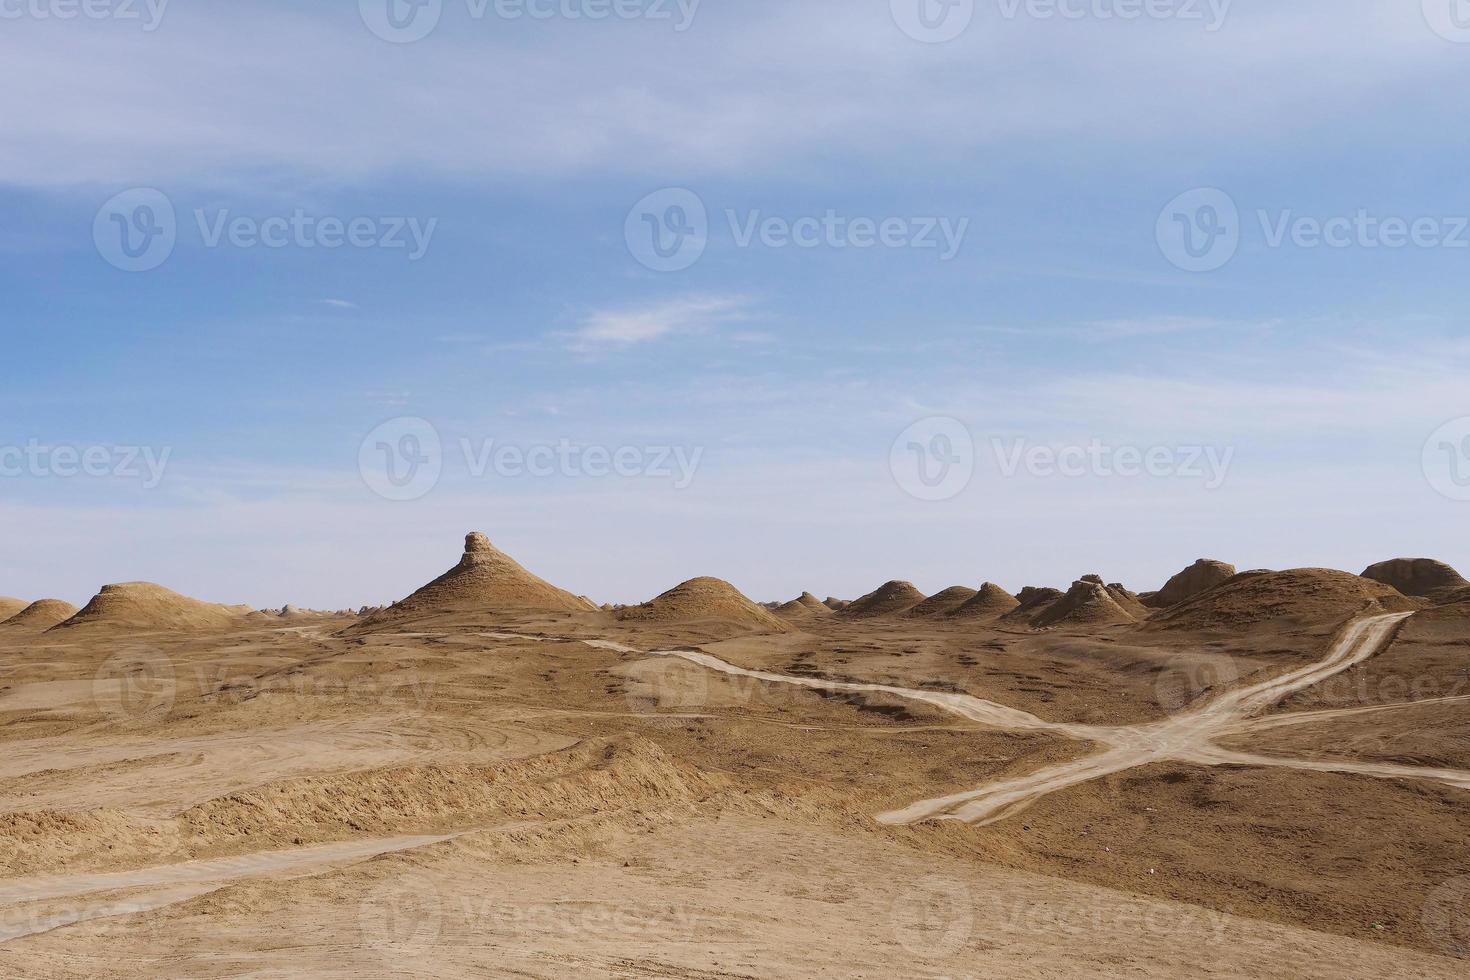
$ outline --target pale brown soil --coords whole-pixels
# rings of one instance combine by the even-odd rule
[[[915,803],[1087,758],[1101,747],[1061,732],[1002,730],[903,695],[822,691],[725,674],[651,651],[694,645],[728,663],[782,675],[972,695],[1058,723],[1142,725],[1321,659],[1340,623],[1304,622],[1285,635],[1161,634],[1129,625],[1041,630],[953,619],[813,617],[785,634],[730,637],[730,623],[631,622],[583,609],[501,616],[472,610],[418,614],[410,625],[374,630],[348,619],[190,630],[0,634],[0,937],[0,975],[21,977],[376,976],[874,977],[901,976],[1463,976],[1467,925],[1454,883],[1470,873],[1470,799],[1445,782],[1244,765],[1150,764],[1059,790],[985,827],[944,820],[885,826],[875,816]],[[1252,730],[1225,743],[1250,755],[1467,767],[1467,701]],[[1465,619],[1439,611],[1416,615],[1363,671],[1452,673],[1470,635]]]

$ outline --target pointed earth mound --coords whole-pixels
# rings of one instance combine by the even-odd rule
[[[1106,586],[1109,595],[1131,616],[1137,620],[1145,619],[1152,615],[1153,610],[1145,605],[1139,595],[1128,589],[1120,583],[1111,583]]]
[[[827,617],[832,615],[833,611],[809,592],[804,592],[800,597],[777,607],[775,613],[785,619],[806,619]]]
[[[1423,558],[1400,558],[1371,565],[1361,576],[1389,586],[1405,595],[1428,598],[1436,602],[1448,600],[1461,590],[1470,587],[1470,583],[1451,566],[1438,560]]]
[[[0,628],[11,629],[45,630],[64,622],[79,612],[78,607],[66,601],[57,599],[43,599],[33,603],[11,617],[0,623]]]
[[[898,615],[904,613],[925,601],[925,596],[910,582],[895,580],[886,583],[874,591],[854,601],[843,611],[845,615],[861,618]]]
[[[1237,574],[1236,567],[1227,563],[1209,559],[1199,559],[1192,565],[1173,576],[1160,590],[1145,597],[1144,604],[1154,608],[1166,608],[1194,597],[1226,581]]]
[[[948,614],[955,618],[960,618],[981,620],[997,619],[1017,608],[1021,604],[1016,597],[994,583],[986,582],[976,594],[963,604]]]
[[[770,611],[751,600],[726,581],[711,577],[700,577],[683,583],[644,604],[623,610],[618,616],[622,621],[637,623],[691,623],[713,621],[736,625],[754,632],[787,632],[788,626]]]
[[[1337,624],[1355,616],[1372,612],[1407,611],[1424,607],[1424,600],[1407,598],[1395,589],[1375,581],[1338,570],[1311,568],[1282,571],[1251,571],[1240,574],[1202,594],[1153,616],[1148,628],[1167,631],[1185,630],[1226,631],[1271,626]]]
[[[149,631],[156,630],[187,630],[225,628],[243,622],[244,613],[241,608],[210,603],[185,596],[154,583],[132,582],[104,586],[81,610],[52,629],[59,630],[82,628],[102,628]]]
[[[953,586],[929,597],[909,610],[907,615],[918,617],[938,617],[948,615],[972,599],[978,594],[977,590],[962,586]]]
[[[494,546],[483,533],[473,532],[466,536],[464,553],[456,566],[400,602],[366,617],[350,629],[370,630],[428,616],[457,613],[585,612],[595,609],[590,603],[539,578]]]
[[[1136,619],[1123,608],[1097,576],[1088,576],[1073,583],[1072,588],[1033,619],[1033,625],[1039,628],[1069,625],[1105,626],[1135,623]]]

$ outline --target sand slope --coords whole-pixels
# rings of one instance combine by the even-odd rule
[[[1040,628],[1070,625],[1114,625],[1136,622],[1135,618],[1121,605],[1097,576],[1088,576],[1075,582],[1067,593],[1052,603],[1032,620],[1033,625]]]
[[[177,630],[222,628],[239,624],[245,615],[239,608],[210,603],[185,596],[154,583],[132,582],[104,586],[79,612],[52,628],[59,630],[88,627],[139,630]]]
[[[78,608],[70,603],[57,599],[43,599],[33,603],[11,617],[0,623],[0,627],[8,629],[25,629],[44,630],[53,627],[77,614]]]
[[[894,580],[886,583],[870,593],[854,601],[842,611],[849,617],[866,617],[896,615],[906,612],[923,602],[926,597],[911,582]]]
[[[1166,608],[1191,598],[1228,580],[1236,574],[1235,566],[1219,561],[1203,558],[1175,575],[1157,592],[1145,597],[1144,603],[1155,608]]]
[[[978,595],[977,590],[962,586],[953,586],[929,597],[908,611],[908,615],[922,617],[936,617],[950,614]]]
[[[833,610],[809,592],[804,592],[801,596],[776,608],[775,613],[785,619],[799,620],[814,617],[825,617],[833,614]]]
[[[0,622],[13,616],[26,608],[28,604],[25,600],[9,597],[0,597]]]
[[[1378,563],[1371,566],[1363,572],[1362,576],[1389,586],[1406,595],[1428,598],[1434,601],[1444,601],[1470,586],[1469,582],[1452,567],[1438,560],[1423,558],[1401,558]]]
[[[1401,611],[1422,607],[1423,601],[1407,599],[1395,589],[1366,578],[1331,569],[1309,568],[1283,571],[1254,571],[1242,573],[1198,596],[1154,616],[1149,628],[1163,630],[1239,630],[1278,624],[1332,624],[1366,611]]]
[[[986,582],[974,596],[950,613],[951,617],[973,619],[995,619],[1015,609],[1020,603],[1016,597],[994,583]]]
[[[689,623],[713,621],[734,625],[753,632],[786,632],[788,626],[770,611],[751,600],[726,581],[711,577],[701,577],[684,582],[644,604],[623,610],[619,615],[620,620],[637,623]]]

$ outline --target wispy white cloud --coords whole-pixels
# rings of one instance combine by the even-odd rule
[[[706,332],[720,325],[750,318],[751,301],[746,296],[692,295],[641,306],[595,311],[586,316],[581,325],[568,339],[571,348],[580,352],[645,343],[671,336]]]
[[[320,301],[325,305],[329,306],[336,309],[355,310],[359,308],[357,304],[347,300],[338,298],[327,298]]]

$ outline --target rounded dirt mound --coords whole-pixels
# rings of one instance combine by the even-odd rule
[[[1016,597],[994,583],[986,582],[974,596],[950,613],[951,617],[973,619],[997,619],[1017,608],[1021,604]]]
[[[0,620],[5,620],[24,610],[29,604],[24,600],[11,597],[0,597]]]
[[[1362,576],[1391,587],[1405,595],[1423,597],[1438,601],[1449,599],[1460,590],[1470,587],[1470,583],[1451,566],[1438,560],[1423,558],[1403,558],[1377,563],[1363,571]]]
[[[619,616],[622,621],[644,623],[689,623],[715,621],[739,626],[753,631],[784,632],[789,628],[770,611],[751,600],[726,581],[711,577],[701,577],[683,583],[648,602],[622,611]]]
[[[596,609],[590,603],[537,577],[493,545],[485,535],[475,531],[466,537],[464,554],[456,566],[400,602],[365,618],[351,629],[372,629],[435,614],[493,612],[584,612]]]
[[[78,613],[78,608],[72,604],[58,599],[43,599],[31,604],[18,613],[0,623],[0,627],[7,629],[19,629],[46,630],[65,621]]]
[[[1405,611],[1423,607],[1422,601],[1409,599],[1394,589],[1375,581],[1337,570],[1311,568],[1282,571],[1255,571],[1242,573],[1203,594],[1160,613],[1151,620],[1149,628],[1168,631],[1201,630],[1236,630],[1276,625],[1334,624],[1368,611]]]
[[[1044,612],[1054,603],[1063,597],[1064,593],[1055,588],[1026,586],[1017,595],[1018,605],[1004,615],[1004,619],[1010,622],[1021,622],[1028,623]]]
[[[153,583],[133,582],[106,586],[77,613],[53,628],[64,629],[83,627],[114,628],[134,630],[213,629],[240,624],[244,615],[241,609],[206,602],[188,597]]]
[[[925,601],[925,596],[910,582],[895,580],[886,583],[874,591],[852,602],[844,611],[845,615],[856,617],[868,617],[898,615],[906,612]]]
[[[1236,574],[1235,566],[1219,561],[1207,559],[1199,559],[1192,565],[1175,575],[1157,592],[1150,595],[1144,600],[1146,605],[1156,608],[1166,608],[1194,597],[1228,580]]]
[[[962,586],[953,586],[929,597],[909,610],[908,615],[919,617],[936,617],[948,615],[972,599],[978,594],[977,590]]]

